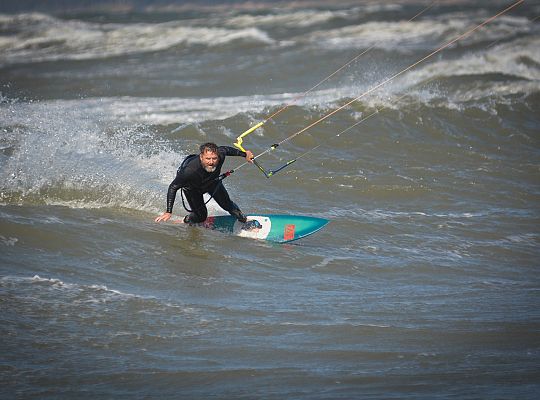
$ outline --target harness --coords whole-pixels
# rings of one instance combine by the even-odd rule
[[[198,154],[191,154],[186,157],[180,166],[177,172],[179,174],[183,172],[190,161],[199,156]],[[189,209],[186,204],[183,191],[187,189],[183,187],[180,189],[182,204],[185,210],[190,213],[195,211]],[[197,211],[208,204],[212,199],[215,194],[219,188],[219,185],[217,185],[213,192],[210,194],[210,198],[205,202],[204,201],[204,205],[194,210]],[[213,180],[217,181],[221,181],[230,175],[233,171],[228,171],[223,173]],[[207,183],[204,180],[203,183]]]

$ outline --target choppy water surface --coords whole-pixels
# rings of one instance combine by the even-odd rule
[[[224,181],[234,199],[246,213],[293,213],[329,218],[331,223],[317,234],[290,245],[275,245],[185,226],[155,224],[152,219],[164,209],[166,190],[181,160],[207,140],[230,146],[241,132],[287,105],[291,105],[243,142],[257,155],[395,74],[505,8],[512,2],[370,3],[314,3],[277,7],[259,2],[234,6],[170,7],[140,1],[133,9],[64,10],[5,13],[0,15],[0,317],[0,393],[3,398],[259,398],[271,399],[431,398],[535,398],[540,388],[539,232],[540,214],[540,6],[530,0],[258,159],[270,169],[308,153],[268,180],[253,166],[245,165]],[[371,46],[371,50],[306,96],[298,96]],[[225,167],[238,168],[243,160],[229,158]],[[185,215],[179,200],[174,213]],[[223,213],[211,202],[211,214]]]

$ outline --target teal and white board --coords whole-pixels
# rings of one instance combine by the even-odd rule
[[[246,224],[240,222],[233,216],[209,216],[206,221],[198,225],[211,229],[217,230],[248,238],[264,240],[281,243],[288,242],[302,238],[312,234],[324,227],[329,221],[325,219],[321,218],[297,215],[261,214],[263,215],[248,215]]]

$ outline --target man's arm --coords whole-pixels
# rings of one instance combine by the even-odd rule
[[[251,151],[247,150],[245,152],[235,148],[228,146],[219,146],[221,147],[219,148],[224,150],[226,156],[236,156],[245,157],[248,162],[252,162],[253,158],[253,154]]]
[[[185,173],[181,174],[177,173],[176,177],[171,183],[168,188],[167,195],[167,205],[166,212],[156,218],[154,222],[164,222],[168,221],[171,217],[174,204],[177,192],[181,188],[186,186],[187,182],[187,178]]]
[[[179,182],[178,177],[169,185],[167,193],[167,205],[166,212],[168,213],[172,213],[173,208],[177,192],[182,186]]]

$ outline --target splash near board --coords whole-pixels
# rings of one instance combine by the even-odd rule
[[[197,225],[210,229],[217,230],[242,237],[264,240],[281,243],[297,240],[312,234],[323,228],[329,221],[323,218],[295,215],[262,214],[264,215],[247,215],[248,222],[244,224],[240,222],[233,216],[214,216],[208,217],[206,221]]]

